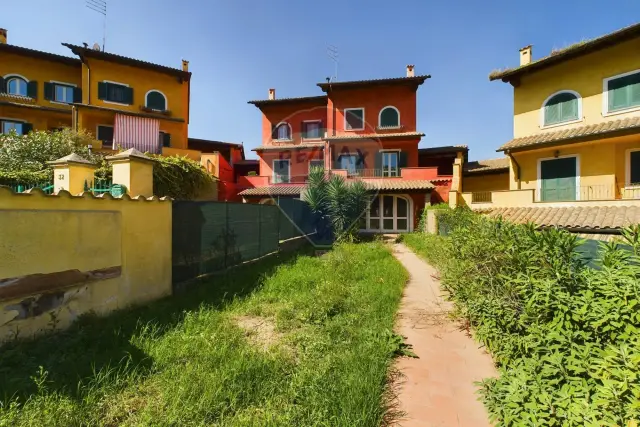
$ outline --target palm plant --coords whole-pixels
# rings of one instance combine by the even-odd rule
[[[313,168],[309,174],[307,187],[301,198],[307,203],[312,211],[319,217],[319,221],[329,223],[337,240],[342,241],[346,240],[351,241],[355,239],[359,220],[369,206],[370,198],[364,183],[358,180],[349,182],[343,177],[338,175],[329,175],[321,168]]]

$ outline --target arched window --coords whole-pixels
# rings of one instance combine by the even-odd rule
[[[291,128],[289,124],[285,122],[279,124],[274,128],[272,136],[272,139],[281,140],[290,140],[291,138]]]
[[[167,108],[167,103],[166,98],[163,93],[155,90],[152,90],[146,93],[146,107],[154,110],[165,111]]]
[[[379,117],[379,127],[383,128],[386,127],[400,127],[400,116],[399,111],[394,106],[388,106],[383,108],[380,112]]]
[[[543,126],[547,126],[571,121],[578,120],[581,112],[580,99],[579,95],[572,91],[563,91],[550,96],[543,105],[543,111],[544,117],[543,122]]]
[[[10,77],[6,83],[6,90],[8,94],[23,96],[27,96],[27,82],[23,78],[17,77]]]

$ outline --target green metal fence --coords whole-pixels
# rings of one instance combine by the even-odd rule
[[[13,183],[8,186],[15,192],[20,193],[25,192],[34,188],[39,188],[46,194],[52,194],[54,190],[53,182],[49,181],[50,182],[44,182],[35,184],[33,183]]]

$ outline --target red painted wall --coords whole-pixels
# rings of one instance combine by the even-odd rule
[[[297,104],[276,105],[263,107],[262,113],[262,145],[272,145],[272,127],[280,123],[285,122],[291,126],[293,141],[292,143],[296,144],[302,142],[301,134],[303,121],[310,120],[318,120],[322,121],[322,127],[326,129],[326,103],[309,103],[305,102]],[[305,139],[304,142],[321,142],[320,139],[311,140]]]
[[[323,151],[319,149],[301,149],[299,150],[289,150],[281,152],[274,152],[272,151],[260,153],[260,175],[263,176],[272,177],[273,173],[272,164],[274,160],[283,159],[290,159],[290,176],[296,181],[304,182],[309,170],[309,162],[313,159],[322,159],[323,155]]]

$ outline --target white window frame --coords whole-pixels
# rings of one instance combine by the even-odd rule
[[[392,178],[399,177],[401,176],[399,163],[400,157],[401,149],[382,149],[378,151],[382,154],[382,159],[381,170],[383,173],[382,177],[385,178]],[[384,153],[391,153],[389,152],[393,152],[397,153],[397,166],[396,166],[398,175],[394,176],[384,176]]]
[[[308,167],[309,173],[314,166],[311,165],[315,162],[322,162],[322,166],[324,170],[325,164],[324,159],[310,159],[308,165]]]
[[[275,162],[281,162],[286,161],[288,165],[288,181],[286,182],[278,182],[277,184],[287,183],[291,183],[291,159],[273,159],[272,162],[272,180],[275,185],[276,183],[276,178],[275,165],[274,167]]]
[[[303,123],[303,128],[301,131],[301,135],[305,135],[306,129],[306,124],[309,123],[317,123],[322,124],[322,120],[317,119],[315,120],[304,120]],[[321,140],[323,136],[323,135],[318,136],[320,137],[315,138],[311,138],[302,136],[302,138],[301,139],[309,141],[317,140]],[[320,125],[319,129],[321,130],[322,128]]]
[[[631,164],[630,160],[632,152],[636,152],[640,151],[640,148],[634,148],[625,150],[625,188],[634,189],[640,188],[640,185],[631,185]]]
[[[275,126],[276,132],[276,136],[278,136],[280,135],[277,135],[278,131],[278,128],[282,125],[286,125],[289,129],[289,137],[288,139],[284,139],[276,138],[272,140],[277,141],[292,141],[293,139],[292,129],[291,125],[287,122],[280,122]]]
[[[401,124],[401,118],[400,111],[396,107],[392,105],[389,105],[384,107],[379,111],[378,120],[378,128],[383,129],[398,129],[402,127]],[[382,112],[386,109],[388,109],[389,108],[393,109],[397,112],[398,116],[398,124],[395,126],[384,126],[383,128],[381,121]]]
[[[583,111],[582,98],[578,92],[571,90],[561,90],[552,94],[545,99],[540,110],[539,125],[540,129],[546,129],[578,123],[583,122],[584,120],[583,115]],[[545,108],[547,104],[553,97],[563,93],[569,93],[577,97],[578,107],[578,119],[557,123],[545,125]]]
[[[123,103],[106,100],[100,100],[104,103],[116,105],[127,106],[132,106],[129,104]],[[106,80],[102,80],[103,83],[110,83],[128,87],[131,85],[123,83],[114,81]],[[145,102],[146,104],[146,100],[145,98]]]
[[[365,129],[365,122],[366,124],[365,115],[365,108],[363,107],[354,107],[350,108],[344,108],[343,111],[343,118],[344,122],[343,125],[344,131],[350,132],[351,131],[360,131]],[[348,129],[347,126],[347,112],[351,111],[355,111],[356,110],[361,110],[362,112],[362,127],[360,128],[356,128]]]
[[[22,75],[13,73],[11,73],[4,76],[3,77],[4,80],[7,88],[7,92],[5,93],[9,94],[8,89],[8,80],[9,80],[16,77],[21,79],[25,81],[27,85],[27,95],[23,95],[28,98],[28,83],[31,81]],[[24,96],[22,95],[15,95],[11,94],[14,96]]]
[[[53,100],[49,100],[49,102],[55,104],[68,105],[73,102],[73,90],[72,93],[72,101],[69,103],[58,101],[55,100],[56,96],[55,90],[55,86],[60,85],[66,86],[74,88],[77,88],[77,85],[72,83],[65,82],[59,81],[51,80],[48,82],[54,84],[54,98]]]
[[[536,183],[537,190],[535,198],[537,202],[542,202],[541,197],[541,186],[542,182],[541,173],[541,163],[544,161],[561,159],[562,158],[576,158],[576,197],[575,201],[580,201],[580,180],[581,176],[580,171],[580,154],[569,154],[567,155],[561,155],[556,157],[552,157],[538,158],[537,161],[537,185]]]
[[[379,206],[379,216],[372,219],[379,219],[379,228],[375,229],[369,227],[370,221],[372,217],[370,217],[370,206],[367,207],[365,218],[365,228],[360,230],[366,232],[413,232],[413,200],[409,195],[403,194],[385,194],[381,193],[376,195],[380,199],[378,200]],[[389,196],[394,197],[393,206],[393,210],[395,214],[393,218],[394,224],[393,230],[383,230],[383,219],[389,219],[389,217],[384,217],[383,212],[383,196]],[[407,203],[407,230],[398,230],[397,223],[398,218],[397,215],[397,198],[403,198]],[[406,219],[403,217],[399,219]]]
[[[640,106],[636,106],[618,110],[611,112],[608,111],[609,101],[609,94],[608,85],[610,81],[620,78],[635,74],[640,73],[640,68],[632,71],[620,74],[603,79],[602,107],[602,116],[605,117],[628,113],[633,112],[640,111]]]
[[[169,111],[168,99],[166,95],[161,91],[156,89],[151,89],[145,93],[145,98],[144,96],[145,104],[145,108],[151,108],[149,107],[148,107],[147,96],[152,92],[157,92],[161,94],[164,98],[165,102],[165,108],[164,110],[160,110],[152,109],[154,111]]]
[[[110,127],[114,129],[114,137],[115,135],[115,126],[110,124],[97,124],[96,126],[96,130],[95,137],[97,141],[102,141],[98,139],[99,134],[98,131],[99,127]],[[114,141],[112,141],[111,149],[115,149],[114,145]],[[103,143],[103,147],[104,149],[104,145]]]

